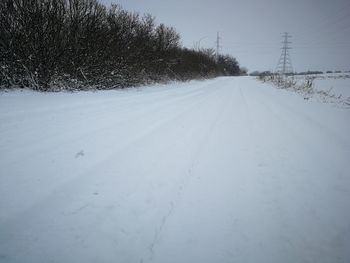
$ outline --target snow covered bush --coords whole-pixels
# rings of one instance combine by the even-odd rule
[[[58,86],[71,85],[76,87],[95,88],[119,88],[172,79],[183,80],[221,75],[237,75],[241,72],[238,63],[232,56],[221,56],[218,61],[204,50],[191,50],[184,48],[180,45],[180,36],[175,29],[162,24],[156,25],[154,17],[148,14],[141,16],[137,13],[127,11],[118,5],[112,5],[108,8],[96,0],[1,0],[0,5],[0,87],[26,87],[42,90],[53,90],[52,83],[63,82]],[[81,83],[78,87],[72,83]]]

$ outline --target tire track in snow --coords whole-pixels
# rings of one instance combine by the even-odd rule
[[[151,253],[149,259],[151,262],[154,258],[156,253],[156,247],[159,242],[162,232],[167,222],[170,218],[176,209],[177,203],[181,201],[183,195],[188,185],[193,177],[195,173],[195,168],[200,158],[202,152],[205,147],[209,137],[211,136],[218,123],[222,119],[224,110],[230,107],[230,96],[226,97],[222,95],[228,87],[220,87],[216,88],[221,92],[217,92],[209,97],[211,102],[215,102],[215,105],[219,105],[215,112],[216,112],[206,130],[206,131],[201,139],[198,143],[198,146],[193,156],[191,163],[190,163],[186,177],[184,177],[182,181],[178,187],[178,191],[174,198],[171,200],[168,212],[167,212],[162,221],[160,227],[156,229],[155,234],[155,238],[152,243],[150,251]],[[221,98],[225,98],[225,103],[217,103]],[[202,111],[199,108],[198,112]],[[143,262],[143,259],[140,260]]]
[[[297,262],[308,260],[324,262],[331,262],[332,256],[338,255],[338,262],[347,262],[349,253],[346,246],[349,242],[348,213],[349,181],[344,180],[343,193],[335,193],[332,183],[339,180],[323,167],[337,164],[336,156],[311,165],[312,170],[309,174],[291,170],[296,163],[289,159],[297,159],[304,168],[310,166],[302,160],[311,161],[306,154],[318,159],[322,153],[311,143],[304,144],[296,136],[303,136],[296,126],[291,132],[289,118],[297,125],[307,125],[306,131],[318,134],[318,127],[296,117],[278,105],[269,105],[280,96],[271,92],[271,98],[263,98],[259,84],[240,78],[232,78],[224,88],[225,81],[217,81],[213,90],[203,87],[203,95],[177,101],[178,105],[165,105],[158,111],[144,111],[156,115],[143,122],[139,129],[134,129],[139,114],[135,114],[127,128],[131,131],[123,145],[113,145],[117,141],[104,138],[111,143],[101,158],[95,157],[90,159],[90,152],[83,148],[87,154],[77,161],[72,154],[68,164],[83,164],[84,170],[74,169],[67,171],[58,166],[48,169],[48,173],[38,170],[39,162],[27,167],[26,178],[44,180],[56,172],[60,177],[74,179],[63,182],[55,177],[51,185],[22,180],[14,170],[2,174],[0,207],[4,207],[0,226],[1,238],[0,260],[39,262],[43,257],[52,260],[90,262],[144,262],[165,262],[228,262],[232,261]],[[284,146],[285,138],[281,133],[287,133],[291,150]],[[8,184],[12,177],[17,177],[20,185],[14,184]],[[259,168],[260,158],[268,164]],[[345,173],[349,164],[338,170]],[[243,86],[228,89],[240,82]],[[10,208],[19,206],[15,213]],[[209,92],[209,98],[200,101]],[[101,137],[107,135],[102,132],[97,133]],[[111,128],[107,134],[111,134],[115,128]],[[151,128],[144,134],[144,128]],[[201,180],[194,180],[200,174]],[[18,166],[24,164],[19,159]],[[284,97],[287,104],[290,98]],[[42,175],[36,177],[36,171]],[[176,114],[186,109],[183,114]],[[103,112],[97,116],[105,116]],[[108,117],[103,122],[110,121]]]
[[[156,253],[156,247],[159,242],[162,233],[168,221],[176,209],[177,203],[181,200],[183,195],[186,190],[188,184],[193,176],[196,164],[200,158],[201,153],[203,149],[206,145],[206,142],[213,132],[214,129],[219,121],[223,115],[223,112],[228,108],[229,104],[228,102],[221,104],[209,126],[204,134],[202,139],[198,142],[198,146],[195,152],[191,161],[185,177],[182,180],[182,181],[177,188],[177,192],[171,201],[170,200],[169,208],[166,213],[162,218],[160,225],[156,227],[153,240],[149,246],[149,250],[150,254],[148,260],[148,261],[152,262],[154,258]],[[213,93],[208,96],[211,102],[215,100],[214,95],[216,95],[219,100],[222,96],[222,92],[227,87],[218,87],[218,92]],[[139,262],[144,263],[144,258],[141,258]],[[200,108],[197,108],[198,112],[201,112]]]
[[[160,96],[160,98],[156,97],[158,102],[150,105],[151,107],[148,106],[146,112],[141,105],[145,102],[150,103],[152,100],[148,98],[144,99],[140,98],[135,98],[134,104],[136,104],[130,113],[130,107],[117,111],[117,118],[110,113],[115,112],[116,108],[111,106],[116,102],[111,99],[108,99],[111,105],[100,105],[100,101],[86,105],[95,105],[103,108],[99,110],[99,113],[96,117],[96,107],[90,110],[94,114],[90,115],[84,111],[84,115],[81,117],[74,113],[73,116],[77,118],[77,122],[73,122],[73,126],[69,127],[69,130],[61,130],[61,127],[57,127],[57,132],[53,135],[38,138],[37,140],[33,139],[38,136],[34,134],[30,138],[29,145],[19,145],[23,152],[16,151],[16,157],[14,160],[6,162],[5,165],[16,165],[17,159],[25,160],[43,152],[48,152],[52,149],[58,149],[75,142],[81,141],[95,135],[96,137],[99,133],[117,129],[122,125],[130,123],[130,114],[133,117],[132,122],[136,122],[141,121],[147,117],[151,116],[154,120],[153,122],[158,122],[157,117],[157,112],[163,108],[175,107],[180,102],[193,100],[197,98],[202,99],[209,95],[206,91],[213,84],[203,83],[200,89],[197,87],[193,90],[189,89],[184,93],[179,92],[179,96],[171,97],[163,101],[162,98],[166,96],[161,93],[156,95]],[[82,133],[80,129],[82,125],[87,126],[83,123],[93,123],[98,116],[98,123],[102,123],[102,126],[94,126],[88,130]],[[175,115],[178,111],[180,115],[188,109],[187,108],[180,110],[176,108]],[[58,109],[54,108],[51,111],[47,110],[48,113],[56,112]],[[27,134],[31,131],[21,129],[21,132]],[[37,127],[31,123],[30,127],[34,126],[34,131]],[[68,114],[67,112],[62,112],[64,116]],[[35,117],[41,119],[41,115]],[[115,96],[122,95],[124,94],[115,94]],[[2,127],[1,133],[5,132]],[[61,109],[66,109],[60,106],[59,109]],[[68,106],[66,107],[69,109],[72,107]],[[75,109],[77,105],[72,108]],[[149,122],[152,122],[151,118]]]
[[[202,107],[210,100],[213,95],[221,91],[213,86],[211,91],[209,87],[205,87],[202,96],[196,96],[196,99],[188,101],[188,99],[182,102],[187,107],[181,108],[181,107],[170,115],[166,114],[157,115],[156,117],[160,117],[157,123],[152,123],[152,119],[147,122],[151,125],[151,129],[147,130],[143,130],[141,134],[137,133],[138,137],[131,136],[130,140],[125,141],[106,158],[101,161],[101,162],[94,164],[82,173],[76,174],[73,178],[69,178],[69,180],[62,183],[56,184],[56,186],[53,190],[47,191],[39,191],[42,192],[48,192],[47,194],[43,195],[32,205],[28,209],[12,215],[12,217],[8,218],[2,222],[3,229],[8,228],[5,226],[11,226],[12,230],[16,224],[20,225],[21,218],[32,218],[36,213],[40,214],[49,212],[50,208],[46,207],[46,203],[50,203],[57,208],[63,208],[62,205],[67,198],[62,195],[57,193],[65,193],[74,198],[75,194],[68,189],[73,189],[73,185],[80,185],[89,179],[85,175],[92,171],[99,173],[101,168],[106,164],[115,162],[116,153],[121,152],[142,141],[156,130],[160,130],[172,123],[177,123],[185,116],[189,114],[192,117],[195,111],[199,115]],[[166,223],[166,218],[161,219]]]
[[[27,215],[32,210],[41,210],[40,207],[48,201],[55,198],[55,193],[59,192],[63,189],[66,189],[69,185],[76,184],[85,179],[84,175],[93,170],[97,171],[107,163],[111,163],[115,162],[115,155],[140,142],[146,137],[150,135],[155,131],[173,122],[176,122],[194,109],[214,93],[219,91],[207,83],[200,88],[196,88],[195,97],[179,96],[183,99],[178,99],[174,100],[170,97],[170,103],[165,102],[160,104],[154,103],[158,108],[164,106],[166,110],[165,112],[160,111],[152,118],[148,118],[146,122],[145,129],[134,132],[131,136],[127,134],[126,139],[122,141],[118,140],[118,145],[108,145],[108,150],[104,152],[106,156],[85,164],[83,168],[78,170],[66,171],[70,176],[61,177],[59,170],[55,171],[58,175],[54,177],[50,175],[55,182],[53,189],[47,187],[33,196],[37,195],[41,197],[32,205],[28,211],[20,211],[20,214]],[[1,191],[6,194],[14,183],[19,191],[32,181],[37,181],[36,173],[27,175],[23,173],[21,180],[20,185],[13,179],[8,180],[0,186]],[[41,152],[43,156],[41,163],[48,158],[52,152],[52,147],[48,147],[48,152]],[[22,168],[19,164],[25,161],[25,159],[16,158],[16,162],[12,163],[14,167]],[[76,152],[72,152],[72,156],[61,156],[76,163],[74,156]],[[10,217],[4,220],[4,224],[14,222]],[[180,102],[187,107],[182,107],[176,105]],[[138,122],[140,118],[130,120],[133,122]],[[189,91],[183,90],[186,94],[191,93],[190,88]],[[7,167],[3,166],[0,169],[1,171]],[[170,110],[171,115],[165,114]],[[146,110],[145,116],[150,113]],[[67,147],[65,144],[60,147]],[[13,178],[20,178],[19,174],[18,176]],[[74,139],[69,141],[73,143]],[[37,159],[39,157],[32,155]],[[16,212],[15,218],[18,216]],[[48,169],[51,169],[48,164]],[[113,114],[109,112],[110,116]]]

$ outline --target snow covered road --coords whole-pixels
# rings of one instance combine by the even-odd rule
[[[267,262],[350,262],[350,110],[307,100],[296,94],[274,88],[248,77],[234,78],[218,78],[212,80],[117,91],[62,93],[9,92],[0,94],[0,262],[157,262],[161,263],[174,262]]]

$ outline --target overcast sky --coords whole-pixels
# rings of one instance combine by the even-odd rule
[[[250,72],[254,70],[275,70],[281,51],[282,32],[289,32],[292,36],[292,41],[290,53],[294,70],[298,71],[313,70],[350,70],[350,0],[218,0],[214,1],[204,0],[101,0],[108,6],[112,3],[121,4],[125,9],[143,14],[148,12],[156,17],[156,22],[175,27],[182,37],[182,44],[187,47],[193,47],[199,44],[202,48],[215,48],[216,32],[220,31],[221,41],[221,53],[228,53],[236,57],[241,65],[247,67]]]

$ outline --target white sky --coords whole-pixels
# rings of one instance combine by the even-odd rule
[[[281,50],[282,32],[289,32],[292,36],[292,41],[290,53],[293,66],[296,71],[315,70],[350,70],[350,0],[218,0],[214,1],[204,0],[102,0],[104,4],[116,3],[121,4],[125,9],[142,13],[149,13],[155,16],[157,23],[163,23],[170,26],[174,26],[181,35],[183,45],[187,47],[194,47],[200,40],[200,47],[215,48],[216,32],[220,30],[221,42],[221,52],[230,54],[236,57],[242,66],[247,67],[250,72],[254,70],[274,70],[280,56]]]

